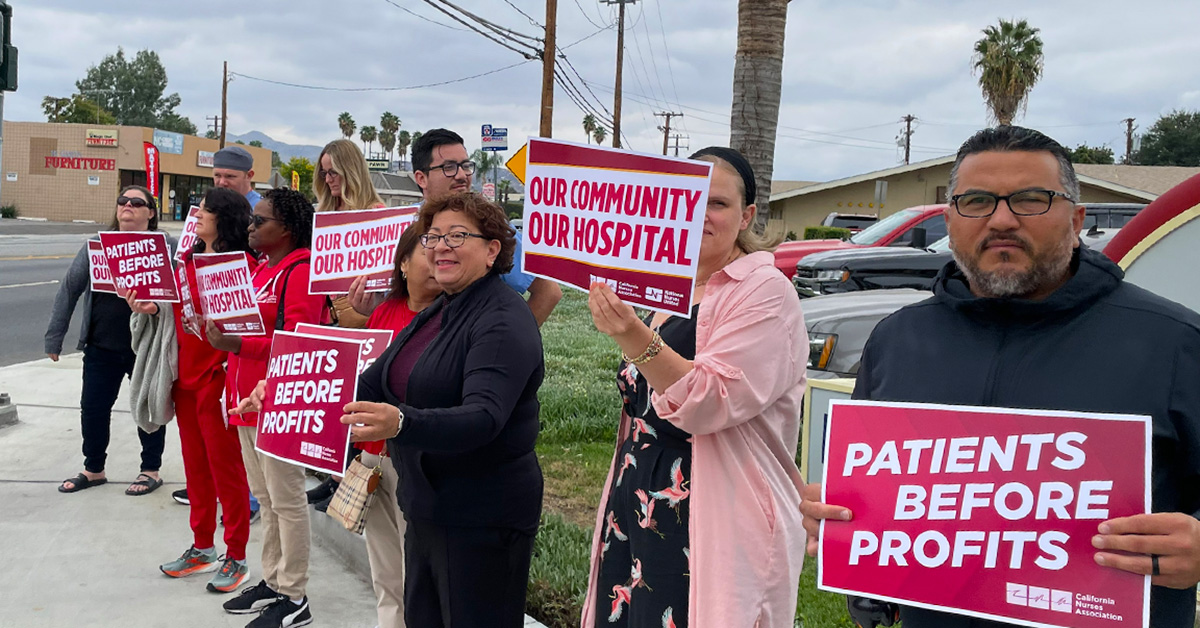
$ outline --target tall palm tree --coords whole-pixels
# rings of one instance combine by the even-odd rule
[[[377,139],[378,135],[376,127],[372,126],[365,126],[360,129],[360,138],[364,144],[364,148],[368,151],[365,153],[369,156],[371,153],[367,145],[373,145],[373,142]]]
[[[607,128],[598,125],[595,129],[592,134],[598,145],[603,145],[604,142],[608,135]]]
[[[415,144],[419,140],[422,135],[422,131],[413,131],[410,138],[411,144]],[[409,156],[410,158],[410,166],[411,164],[411,152]]]
[[[738,0],[738,39],[734,70],[730,146],[746,156],[756,174],[756,186],[758,190],[756,223],[759,231],[765,227],[769,214],[769,192],[771,185],[781,93],[783,56],[788,0]]]
[[[388,156],[389,164],[390,169],[390,157],[396,141],[396,134],[387,130],[381,130],[378,134],[378,140],[381,146],[381,150]]]
[[[591,137],[598,125],[597,121],[594,115],[589,113],[584,116],[582,123],[583,129],[588,142],[590,145]]]
[[[1019,112],[1025,108],[1030,91],[1041,77],[1043,70],[1043,43],[1038,35],[1039,29],[1031,27],[1025,19],[1016,22],[1000,19],[998,26],[989,26],[983,30],[984,37],[978,40],[974,45],[973,69],[979,73],[979,83],[984,99],[994,118],[1000,125],[1009,125]]]
[[[501,159],[498,153],[494,151],[485,151],[478,149],[472,153],[470,157],[476,164],[476,178],[482,183],[488,180],[490,172],[492,182],[496,183],[495,169],[501,165]]]
[[[390,134],[394,141],[401,125],[401,120],[394,114],[390,112],[385,112],[381,115],[380,126],[380,130]],[[391,156],[391,148],[383,148],[389,155],[389,161]],[[381,148],[383,144],[381,132],[380,136]]]
[[[338,125],[343,136],[347,139],[352,138],[356,129],[356,123],[348,112],[342,112],[337,118]]]
[[[408,149],[413,140],[413,138],[407,130],[402,130],[397,133],[396,141],[397,149],[400,155],[401,170],[403,170],[403,164],[408,153]]]

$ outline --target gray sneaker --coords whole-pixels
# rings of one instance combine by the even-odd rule
[[[165,574],[171,577],[179,578],[199,573],[204,573],[216,570],[218,559],[215,548],[205,552],[197,550],[193,545],[177,559],[173,561],[160,565],[160,570]]]
[[[222,556],[222,566],[207,584],[207,590],[216,593],[226,593],[234,591],[248,579],[248,567],[244,561],[232,559]]]

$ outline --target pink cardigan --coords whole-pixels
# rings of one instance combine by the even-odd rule
[[[799,509],[802,480],[795,461],[799,432],[808,343],[799,300],[791,283],[774,267],[771,253],[761,252],[739,258],[711,277],[699,309],[694,369],[662,393],[655,392],[650,399],[660,417],[693,434],[690,518],[690,560],[689,623],[692,628],[793,628],[805,539]],[[581,624],[583,628],[595,627],[596,589],[604,511],[613,479],[615,456],[603,494],[593,536],[590,577]],[[629,431],[624,415],[618,435],[618,447]]]

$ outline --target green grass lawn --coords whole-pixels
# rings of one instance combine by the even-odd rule
[[[589,547],[601,491],[612,460],[620,406],[614,378],[620,355],[614,343],[593,327],[584,294],[567,288],[560,304],[542,329],[547,373],[540,391],[542,428],[536,450],[545,475],[545,500],[543,522],[537,538],[530,575],[528,613],[551,628],[577,628],[588,575]],[[800,584],[797,625],[807,628],[853,628],[842,596],[821,592],[815,589],[815,560],[807,561]]]

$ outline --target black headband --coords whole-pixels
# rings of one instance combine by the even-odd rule
[[[726,162],[734,168],[743,180],[745,191],[745,205],[754,205],[756,198],[756,184],[753,170],[747,159],[739,151],[726,147],[712,146],[700,150],[692,154],[689,158],[694,159],[704,156],[711,156],[716,157]]]

